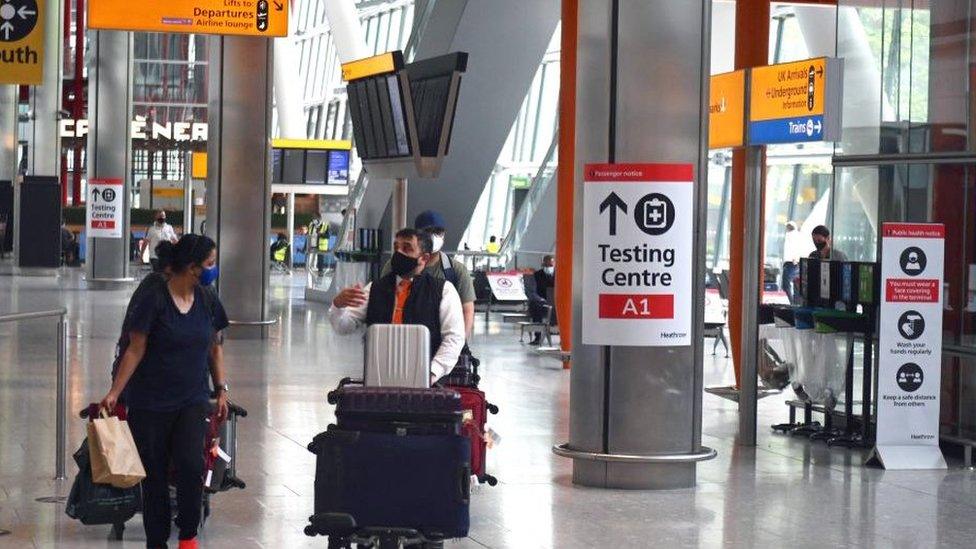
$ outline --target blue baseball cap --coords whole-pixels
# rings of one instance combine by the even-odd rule
[[[431,210],[426,210],[418,215],[415,219],[414,229],[420,230],[435,227],[441,229],[446,229],[446,222],[443,216],[438,212]]]

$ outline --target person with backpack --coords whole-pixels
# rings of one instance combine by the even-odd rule
[[[476,297],[473,280],[466,266],[461,262],[450,256],[442,250],[446,235],[446,221],[440,213],[432,210],[427,210],[416,216],[414,225],[415,229],[430,234],[433,246],[433,252],[424,272],[435,278],[445,280],[453,285],[461,298],[466,339],[470,339],[473,332],[475,313],[475,301]],[[382,270],[382,276],[389,274],[391,266],[389,261]]]
[[[228,398],[220,334],[230,323],[219,299],[205,288],[217,280],[216,243],[206,236],[187,234],[175,244],[163,243],[156,250],[164,276],[145,282],[124,321],[129,325],[128,338],[109,392],[99,405],[112,412],[122,398],[128,407],[128,423],[147,474],[142,484],[144,524],[148,547],[167,547],[172,521],[168,486],[170,465],[175,466],[180,549],[195,549],[200,517],[204,467],[204,443],[210,411],[210,379],[217,394],[218,418],[227,418]]]

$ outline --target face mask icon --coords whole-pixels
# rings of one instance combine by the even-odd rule
[[[666,227],[667,223],[667,211],[668,205],[663,201],[655,198],[644,203],[644,222],[645,228],[652,229],[658,229]]]

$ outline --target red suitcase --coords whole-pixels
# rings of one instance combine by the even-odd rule
[[[461,408],[467,414],[470,410],[471,418],[465,417],[463,428],[463,434],[469,437],[471,444],[471,471],[478,479],[479,483],[486,483],[494,487],[497,483],[497,479],[486,473],[486,463],[487,443],[485,437],[485,428],[488,412],[497,413],[498,409],[486,401],[485,393],[475,387],[455,386],[448,385],[446,388],[459,392],[461,398]]]

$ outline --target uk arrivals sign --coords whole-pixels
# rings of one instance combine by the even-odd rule
[[[691,341],[695,281],[693,275],[694,167],[690,164],[587,164],[584,168],[583,252],[584,256],[582,317],[583,343],[595,345],[654,346],[689,346]]]

